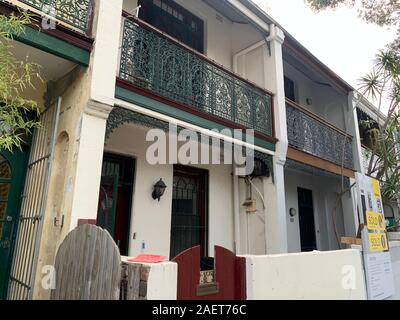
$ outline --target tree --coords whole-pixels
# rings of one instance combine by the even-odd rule
[[[382,197],[385,203],[394,203],[400,204],[400,111],[399,107],[400,101],[400,0],[305,0],[314,11],[320,11],[329,8],[336,8],[340,5],[358,6],[360,15],[365,21],[382,26],[392,26],[397,28],[397,38],[384,49],[377,54],[372,71],[361,78],[359,91],[363,96],[370,97],[378,103],[378,111],[374,120],[361,122],[365,130],[368,138],[370,150],[367,151],[368,162],[367,175],[372,176],[380,180]],[[384,103],[388,105],[387,115],[382,120],[381,111]]]
[[[366,121],[362,124],[366,128],[369,139],[369,162],[367,174],[375,177],[381,181],[382,195],[383,199],[391,202],[400,200],[400,107],[400,52],[390,49],[378,52],[374,67],[372,72],[361,78],[361,84],[360,89],[362,94],[374,98],[378,103],[378,115],[382,107],[383,101],[388,101],[389,107],[385,120],[377,115],[377,119],[372,119],[375,121]]]
[[[12,44],[13,36],[22,34],[25,29],[25,25],[30,23],[32,16],[22,11],[20,15],[7,17],[3,15],[0,18],[0,150],[7,150],[12,151],[15,147],[21,149],[22,145],[26,136],[30,135],[35,128],[39,128],[40,124],[38,120],[39,112],[39,108],[36,102],[22,97],[23,91],[29,88],[34,88],[32,80],[35,78],[40,80],[39,67],[37,64],[17,60],[12,53]]]
[[[374,23],[380,26],[393,26],[397,28],[398,32],[398,37],[390,46],[398,51],[399,51],[400,47],[400,0],[358,0],[360,1],[352,0],[305,0],[311,8],[317,12],[329,8],[337,8],[339,5],[358,6],[360,14],[363,19],[370,23]]]

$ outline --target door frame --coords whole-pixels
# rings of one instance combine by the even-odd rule
[[[312,193],[312,204],[313,212],[314,228],[315,242],[316,246],[316,250],[320,250],[320,242],[319,221],[317,212],[317,208],[316,204],[315,195],[316,194],[313,188],[301,186],[297,186],[296,190],[297,194],[296,193],[298,210],[299,231],[299,243],[301,252],[302,252],[301,237],[300,215],[299,196],[299,191],[300,189],[304,190],[309,191]]]
[[[209,189],[209,171],[205,169],[178,164],[173,165],[173,177],[175,177],[175,172],[179,172],[187,175],[198,176],[200,175],[204,177],[204,198],[202,202],[197,205],[202,205],[201,210],[203,214],[201,218],[204,222],[204,224],[206,231],[202,236],[201,239],[200,251],[201,255],[205,257],[208,256],[209,250]],[[171,228],[172,226],[172,211],[171,212]],[[170,234],[170,248],[171,246],[171,242],[172,238]],[[170,209],[172,210],[172,205]]]
[[[127,159],[132,160],[133,164],[132,175],[132,180],[129,184],[130,189],[128,202],[129,204],[128,221],[129,221],[125,237],[126,242],[127,246],[126,251],[126,255],[128,255],[131,241],[130,232],[131,234],[133,219],[133,213],[134,197],[135,187],[137,168],[137,157],[129,154],[120,153],[105,149],[103,154],[102,165],[103,169],[103,164],[105,160],[110,159]],[[120,175],[118,178],[118,186],[120,183]],[[115,231],[115,220],[114,222],[114,233]],[[115,203],[115,211],[117,203]],[[116,215],[114,218],[116,219]],[[118,196],[118,189],[117,194]],[[102,177],[102,172],[101,175]]]

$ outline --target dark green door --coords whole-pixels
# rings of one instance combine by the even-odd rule
[[[131,218],[132,199],[135,165],[135,160],[132,158],[108,153],[104,153],[101,182],[100,186],[97,221],[97,225],[107,230],[114,239],[118,246],[122,255],[127,255],[129,247],[129,234]]]
[[[118,193],[119,177],[118,172],[114,173],[115,174],[102,175],[101,179],[101,183],[99,195],[99,201],[97,221],[97,225],[100,226],[108,231],[113,238],[115,234],[116,210]]]
[[[9,275],[12,259],[13,247],[15,240],[15,236],[17,228],[17,223],[21,200],[22,187],[26,169],[27,157],[28,152],[15,151],[14,153],[6,152],[0,152],[0,299],[5,299],[6,295]]]

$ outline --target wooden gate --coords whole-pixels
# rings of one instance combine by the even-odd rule
[[[201,271],[200,266],[200,246],[196,246],[183,252],[172,260],[178,264],[178,285],[177,300],[246,300],[245,259],[238,257],[230,251],[216,245],[215,250],[214,269],[207,271]]]
[[[118,248],[111,236],[107,231],[92,225],[85,224],[78,227],[69,233],[59,248],[57,253],[55,266],[56,278],[56,289],[52,291],[51,300],[118,300],[120,293],[121,267],[121,259]]]

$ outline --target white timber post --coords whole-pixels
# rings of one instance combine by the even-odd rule
[[[349,134],[353,136],[352,146],[354,163],[354,169],[359,172],[365,174],[365,169],[363,163],[363,156],[359,128],[357,110],[357,103],[356,98],[354,92],[350,92],[348,99],[348,111],[346,116],[349,121],[347,131],[348,129]]]
[[[107,119],[114,105],[115,97],[115,76],[117,72],[122,18],[122,0],[98,0],[96,4],[97,12],[94,23],[95,44],[92,53],[90,66],[91,74],[90,97],[81,119],[78,150],[76,152],[77,162],[71,218],[69,227],[70,231],[76,227],[79,219],[96,220],[97,212],[105,138]]]
[[[266,88],[273,92],[274,96],[273,100],[275,129],[275,134],[278,141],[276,148],[276,153],[273,160],[274,179],[264,179],[264,186],[265,198],[268,203],[265,210],[266,242],[267,253],[270,254],[288,253],[287,224],[285,196],[284,169],[288,147],[284,85],[284,76],[282,46],[285,37],[282,30],[272,24],[270,27],[270,36],[266,39],[269,43],[269,48],[265,46],[266,53],[265,76]]]

